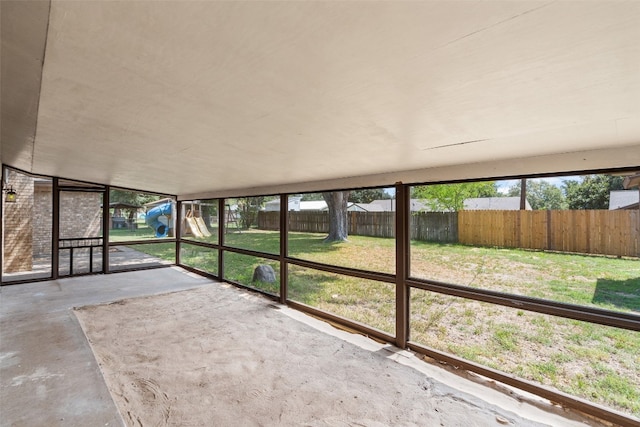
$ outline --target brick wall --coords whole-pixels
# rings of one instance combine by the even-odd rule
[[[32,231],[34,204],[34,181],[31,177],[12,171],[7,172],[7,184],[17,192],[16,203],[6,203],[2,194],[4,229],[4,253],[3,268],[6,273],[12,273],[33,270],[33,235]]]
[[[52,185],[50,180],[44,181],[36,179],[34,187],[34,209],[33,232],[33,251],[34,257],[45,257],[51,255],[52,235]]]
[[[13,273],[33,270],[33,258],[51,257],[52,233],[52,184],[50,180],[35,179],[29,176],[13,171],[8,171],[7,184],[17,192],[16,203],[5,203],[3,196],[4,244],[4,257],[3,268],[5,273]],[[92,237],[101,235],[102,219],[102,193],[68,192],[62,191],[60,197],[60,238]]]
[[[60,197],[60,238],[73,238],[101,236],[102,218],[101,208],[102,204],[102,193],[68,192],[62,191]]]

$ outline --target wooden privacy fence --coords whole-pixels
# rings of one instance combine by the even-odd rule
[[[349,234],[355,235],[368,236],[385,237],[390,238],[395,236],[395,216],[393,212],[349,212],[348,215]]]
[[[616,211],[598,210],[518,211],[492,211],[426,212],[412,213],[410,227],[411,239],[439,243],[459,243],[468,245],[547,250],[592,254],[640,257],[640,212],[636,210],[620,210]],[[349,234],[380,237],[394,237],[394,212],[349,212]],[[289,215],[289,231],[328,233],[329,221],[328,212],[301,212],[291,211]],[[274,230],[279,229],[279,212],[268,212],[260,211],[258,217],[258,228]]]
[[[316,211],[310,212],[297,212],[293,211],[289,213],[289,230],[292,231],[306,232],[321,233],[328,233],[329,227],[329,217],[327,212]]]
[[[317,211],[304,212],[298,211],[291,211],[289,214],[289,230],[292,231],[318,233],[328,233],[329,227],[329,218],[327,212]],[[278,230],[280,227],[280,211],[259,211],[258,216],[258,228],[268,230]]]
[[[457,212],[416,212],[411,214],[410,227],[411,239],[414,240],[443,243],[458,243],[458,216]]]
[[[640,257],[640,212],[636,210],[558,210],[554,211],[458,211],[458,233],[459,243],[469,245],[548,250],[580,253]]]
[[[442,213],[438,212],[421,212],[412,214],[411,225],[411,238],[417,240],[445,243],[454,243],[458,241],[457,230],[457,214],[453,212]],[[348,212],[348,218],[349,227],[348,234],[355,235],[381,237],[395,237],[395,212]],[[298,211],[290,211],[289,216],[289,230],[299,232],[329,233],[329,217],[327,212],[317,211],[310,212]],[[279,212],[260,211],[258,217],[258,228],[262,229],[275,230],[279,229]]]

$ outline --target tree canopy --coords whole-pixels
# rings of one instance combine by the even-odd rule
[[[111,189],[109,195],[110,202],[112,203],[116,202],[126,204],[140,206],[153,201],[159,200],[161,196],[147,194],[139,192],[126,190]]]
[[[546,181],[540,180],[527,180],[526,189],[526,198],[530,204],[533,210],[557,210],[566,209],[567,205],[564,194],[560,188]],[[509,188],[507,195],[510,196],[521,196],[521,182],[518,182],[517,184]]]
[[[449,184],[443,184],[429,185],[413,187],[411,197],[421,199],[432,211],[458,211],[464,208],[464,199],[482,197],[492,197],[499,196],[496,183],[491,180],[486,182],[476,182]]]
[[[381,188],[369,188],[367,189],[362,189],[349,191],[349,202],[358,203],[370,203],[375,200],[390,199],[393,197]],[[324,193],[306,193],[302,195],[301,201],[311,201],[326,200],[323,196]]]
[[[623,177],[610,175],[586,175],[579,181],[564,180],[563,185],[563,189],[565,193],[567,204],[569,209],[608,209],[610,195],[610,191],[623,189]]]
[[[372,189],[366,189],[354,190],[350,192],[349,199],[350,202],[359,203],[370,203],[375,200],[391,199],[393,197],[381,188],[374,188]]]
[[[258,196],[256,197],[245,197],[237,199],[237,208],[240,215],[240,224],[243,229],[248,229],[256,222],[259,210],[261,209],[267,198],[263,196]]]
[[[301,201],[315,201],[324,200],[323,197],[322,193],[303,193],[302,196]]]

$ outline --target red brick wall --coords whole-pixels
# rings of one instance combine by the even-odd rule
[[[51,257],[52,233],[52,181],[36,179],[14,171],[8,171],[7,184],[17,192],[16,203],[5,203],[3,198],[4,242],[4,255],[3,268],[5,273],[31,271],[33,267],[33,258]],[[62,191],[60,199],[60,238],[92,237],[101,235],[102,219],[102,193],[68,192]]]
[[[68,192],[62,191],[60,197],[60,238],[92,237],[101,235],[102,219],[101,207],[102,205],[102,193]]]
[[[3,204],[4,236],[4,253],[3,268],[5,272],[10,273],[26,271],[31,271],[33,267],[33,235],[32,231],[34,204],[34,186],[32,178],[12,171],[7,171],[7,184],[17,192],[16,203],[5,203],[4,193],[2,199]]]
[[[34,257],[43,257],[51,255],[52,237],[52,185],[50,180],[44,181],[39,180],[35,182],[34,191],[34,209],[33,232],[33,251]]]

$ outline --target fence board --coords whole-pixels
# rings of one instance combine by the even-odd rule
[[[266,230],[279,230],[280,224],[279,225],[280,217],[280,211],[258,211],[258,228]]]
[[[636,239],[630,243],[629,252],[637,254],[636,256],[640,256],[640,211],[635,211],[634,215],[630,215],[629,219],[631,234],[636,236]]]
[[[442,243],[456,243],[458,240],[458,216],[456,212],[416,212],[411,214],[410,228],[412,240]]]
[[[469,245],[532,249],[636,257],[640,257],[640,210],[609,211],[605,210],[565,210],[561,211],[471,211],[449,212],[416,212],[411,214],[410,226],[411,240],[445,243],[460,243]],[[349,212],[349,234],[392,238],[395,234],[395,212]],[[293,212],[289,213],[289,231],[327,233],[329,228],[328,212]],[[258,227],[264,229],[277,230],[279,226],[279,212],[260,212],[258,216]]]
[[[458,217],[456,212],[412,212],[410,224],[411,239],[423,241],[446,243],[456,243],[458,239]],[[349,235],[359,235],[391,238],[395,236],[395,212],[348,212]],[[289,216],[289,231],[299,232],[327,233],[329,228],[329,218],[327,212],[317,211],[310,212],[300,211],[290,211]],[[258,215],[258,229],[277,230],[279,226],[279,212],[260,211]]]
[[[458,234],[460,243],[470,245],[551,250],[568,252],[640,257],[640,212],[633,210],[608,211],[604,210],[567,210],[565,211],[460,211],[458,221]]]
[[[383,237],[395,237],[395,232],[394,228],[395,224],[394,220],[395,216],[393,212],[349,212],[349,234],[356,235]]]

